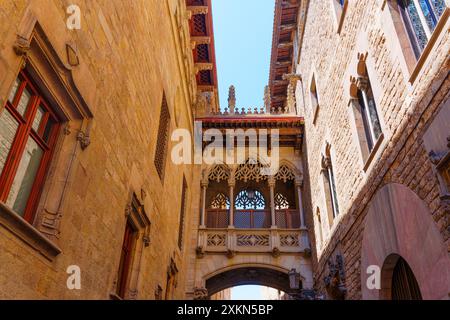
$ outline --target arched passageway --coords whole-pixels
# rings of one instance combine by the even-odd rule
[[[281,271],[262,267],[244,267],[236,269],[228,270],[213,276],[206,280],[206,287],[209,295],[212,295],[226,289],[238,286],[247,285],[257,285],[271,287],[287,293],[292,292],[290,287],[289,274]],[[301,280],[299,282],[299,290],[302,286]]]

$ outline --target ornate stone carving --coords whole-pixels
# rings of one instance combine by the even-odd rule
[[[220,182],[224,180],[228,180],[230,177],[230,172],[229,168],[224,165],[216,165],[210,172],[208,176],[208,180],[213,181]]]
[[[290,180],[295,180],[296,178],[295,174],[292,171],[289,167],[285,165],[281,165],[275,177],[276,180],[280,180],[284,182],[285,183]]]
[[[82,131],[79,131],[77,135],[77,140],[80,144],[81,149],[84,150],[91,144],[89,143],[91,143],[89,134],[86,133]]]
[[[280,243],[282,247],[296,247],[300,246],[300,243],[299,238],[297,234],[283,234],[281,235],[280,236]]]
[[[201,288],[195,287],[194,290],[194,300],[209,300],[208,290],[205,288]]]
[[[204,258],[205,254],[205,253],[202,246],[198,246],[196,249],[196,256],[199,260],[200,259]]]
[[[345,285],[345,272],[343,260],[342,256],[337,254],[334,261],[332,258],[329,259],[328,264],[329,274],[324,279],[325,285],[329,294],[333,299],[338,300],[344,300],[347,292]]]
[[[238,234],[236,238],[237,238],[237,246],[250,247],[258,247],[256,246],[266,247],[270,245],[270,238],[268,234]]]
[[[280,249],[278,247],[274,247],[272,251],[272,255],[274,258],[278,258],[281,254]]]
[[[224,233],[209,233],[207,236],[207,245],[213,247],[222,247],[226,246],[226,234]]]
[[[80,63],[77,51],[75,45],[70,43],[67,43],[66,45],[66,49],[67,59],[70,66],[74,67],[79,65]]]
[[[238,180],[242,180],[246,182],[253,180],[257,182],[262,181],[267,179],[267,176],[262,174],[261,172],[263,168],[264,168],[260,162],[256,161],[257,162],[249,160],[244,164],[240,165],[236,171],[235,175],[235,179]]]
[[[230,111],[231,114],[233,114],[235,113],[236,101],[235,88],[232,84],[229,88],[228,101],[228,107]]]
[[[270,86],[266,86],[264,92],[264,108],[266,113],[270,113],[271,107],[271,97]]]
[[[236,252],[234,250],[228,249],[227,252],[227,257],[230,259],[234,258],[236,256]]]
[[[19,56],[26,56],[28,52],[30,49],[30,41],[24,37],[19,35],[18,34],[15,42],[13,46],[14,52]]]

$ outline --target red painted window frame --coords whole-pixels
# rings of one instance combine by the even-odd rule
[[[127,220],[124,235],[121,251],[121,255],[119,267],[117,286],[117,294],[120,298],[124,299],[127,291],[131,268],[136,242],[137,236],[136,238],[137,233],[136,229],[129,220]]]
[[[59,119],[28,76],[25,71],[21,71],[17,78],[21,81],[12,103],[7,99],[5,107],[1,112],[7,111],[19,124],[2,172],[0,172],[0,201],[5,203],[8,197],[27,143],[29,136],[35,141],[43,151],[43,155],[24,211],[23,217],[27,222],[32,223],[34,219],[43,184],[48,171],[50,161],[53,155],[56,142],[61,123]],[[17,110],[17,106],[21,96],[26,87],[31,94],[31,97],[23,117]],[[35,116],[39,107],[43,108],[45,112],[37,132],[36,133],[32,127]],[[44,133],[47,124],[50,118],[55,122],[50,130],[47,142],[41,137]]]

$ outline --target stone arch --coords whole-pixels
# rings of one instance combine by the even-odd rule
[[[205,285],[209,295],[213,295],[225,289],[242,285],[259,285],[271,287],[286,292],[290,292],[289,275],[289,270],[285,268],[268,264],[260,263],[242,263],[228,266],[212,272],[208,274],[204,277]],[[302,287],[302,282],[304,281],[304,277],[300,276],[300,287]]]
[[[381,299],[387,295],[382,294],[383,287],[379,290],[371,290],[366,286],[369,275],[367,271],[370,266],[384,267],[388,257],[395,254],[406,260],[415,276],[424,299],[448,299],[448,292],[450,292],[450,259],[441,235],[432,217],[429,209],[423,200],[415,193],[406,186],[399,184],[388,184],[379,190],[370,203],[364,226],[361,262],[361,287],[363,299]],[[386,278],[384,278],[384,287],[386,291]]]
[[[203,180],[206,181],[211,180],[215,181],[219,180],[218,182],[225,180],[227,181],[232,175],[232,169],[228,165],[223,163],[219,163],[219,164],[212,165],[203,170]],[[218,174],[220,173],[217,171],[222,171],[222,173]],[[215,177],[212,176],[215,175]]]

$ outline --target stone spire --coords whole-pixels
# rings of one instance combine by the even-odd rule
[[[271,107],[271,97],[270,88],[267,84],[267,86],[265,86],[264,95],[264,104],[266,113],[270,113]]]
[[[228,108],[229,108],[231,114],[234,114],[234,112],[236,105],[236,101],[235,88],[232,84],[229,88],[228,104]]]

